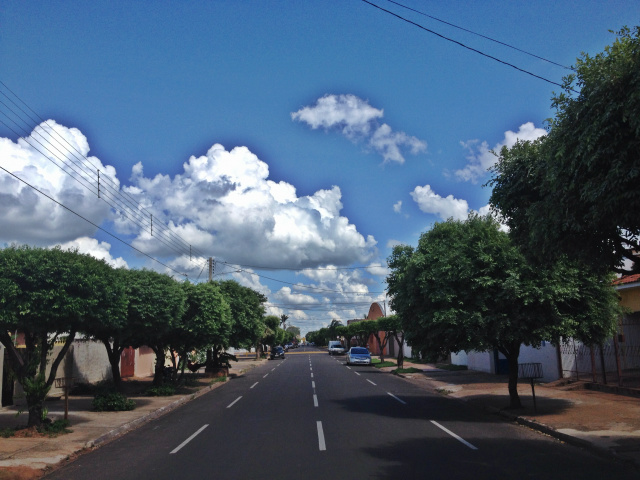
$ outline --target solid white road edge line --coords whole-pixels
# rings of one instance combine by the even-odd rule
[[[406,402],[402,400],[396,396],[392,394],[389,392],[387,392],[388,394],[389,395],[395,399],[399,402],[405,405],[406,405]]]
[[[183,442],[180,445],[170,452],[170,454],[175,454],[192,440],[200,433],[206,428],[210,425],[206,424],[205,424],[198,430]]]
[[[226,407],[226,408],[230,408],[231,407],[236,403],[243,397],[241,396],[239,396],[239,397]]]
[[[322,423],[321,421],[317,421],[317,428],[319,445],[319,449],[320,451],[324,451],[326,450],[326,446],[323,432]]]
[[[456,439],[468,447],[473,450],[477,450],[477,447],[476,447],[459,436],[438,423],[436,421],[430,420],[430,422]]]

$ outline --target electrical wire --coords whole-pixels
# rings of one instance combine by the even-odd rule
[[[503,60],[466,45],[461,42],[445,36],[397,14],[367,0],[360,0],[363,2],[403,21],[435,35],[443,39],[456,44],[464,48],[474,52],[498,62],[526,74],[544,81],[548,83],[562,87],[564,89],[566,88],[572,92],[577,93],[576,91],[557,82],[555,82],[546,78],[523,69]]]
[[[325,267],[302,267],[296,268],[284,267],[256,266],[223,262],[218,262],[230,266],[239,267],[250,268],[258,270],[275,271],[306,271],[304,270],[321,271],[356,270],[361,269],[366,270],[371,269],[384,268],[388,267],[385,265],[358,266],[352,267],[331,267],[333,268]]]
[[[128,246],[139,253],[180,275],[187,277],[187,274],[177,271],[172,267],[142,251],[101,227],[53,198],[8,170],[1,166],[0,169],[1,169],[18,180],[39,193],[52,201],[71,213],[72,213],[113,238]]]
[[[552,64],[568,70],[575,70],[571,67],[567,66],[561,64],[537,55],[509,44],[459,26],[423,12],[400,3],[393,0],[386,0],[389,2],[406,9],[455,28],[480,37],[507,47],[538,59]]]
[[[41,125],[47,126],[50,139],[46,138],[35,128],[30,136],[25,127],[20,125],[19,121],[29,126],[29,122],[8,104],[0,99],[0,104],[17,118],[12,118],[5,112],[1,112],[10,122],[22,131],[22,134],[6,123],[0,120],[6,127],[16,135],[22,137],[24,141],[86,189],[96,194],[116,212],[138,226],[141,231],[146,231],[168,248],[186,256],[187,252],[191,260],[194,254],[201,257],[207,255],[194,248],[162,223],[157,221],[154,226],[152,214],[138,203],[127,193],[122,191],[116,183],[107,175],[99,176],[99,170],[80,152],[53,128],[49,123],[40,116],[9,88],[4,82],[0,81],[1,85],[16,99],[42,121]],[[3,91],[0,90],[0,94],[5,98],[31,122],[38,121]],[[102,182],[97,184],[97,189],[92,186],[93,177],[96,173]],[[75,153],[54,137],[61,138]],[[56,145],[50,140],[56,140]]]

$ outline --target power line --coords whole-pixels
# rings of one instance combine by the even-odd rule
[[[57,204],[66,210],[72,213],[113,238],[128,246],[134,250],[169,269],[182,276],[187,277],[187,274],[178,271],[168,265],[157,259],[142,251],[101,227],[91,221],[53,198],[8,170],[1,166],[0,169],[1,169],[18,180]]]
[[[381,294],[386,292],[353,292],[337,290],[309,286],[298,283],[294,283],[285,281],[262,275],[243,269],[237,269],[236,272],[241,272],[245,273],[262,278],[285,284],[291,285],[299,288],[303,288],[316,291],[323,292],[337,293],[347,295],[364,295]],[[228,273],[234,273],[233,271]]]
[[[0,112],[14,125],[23,132],[18,132],[8,124],[0,120],[8,129],[21,138],[35,150],[89,191],[95,194],[116,212],[135,224],[142,231],[146,231],[168,248],[177,252],[183,256],[188,254],[191,262],[194,256],[206,257],[206,255],[193,247],[160,221],[153,222],[153,215],[126,192],[122,191],[116,183],[107,175],[100,176],[100,170],[93,165],[85,155],[80,152],[62,136],[45,120],[39,115],[4,83],[0,79],[0,83],[14,98],[10,97],[5,92],[0,90],[0,94],[10,102],[22,115],[0,99],[0,104],[16,118],[12,118],[5,112]],[[35,128],[30,136],[28,132],[29,121],[37,123],[37,119],[26,111],[25,108],[42,121],[40,125],[48,127],[49,139],[43,135]],[[65,147],[60,140],[64,142],[69,148]],[[92,187],[96,180],[96,188]],[[21,126],[19,122],[28,127]],[[57,145],[51,141],[56,140]],[[15,99],[21,103],[16,103]]]
[[[310,270],[317,271],[352,270],[356,270],[361,269],[366,270],[370,269],[387,268],[387,265],[356,266],[352,267],[305,267],[294,268],[288,267],[256,266],[224,262],[220,262],[226,265],[233,266],[256,269],[256,270],[279,271],[301,271]]]
[[[524,50],[509,44],[459,26],[423,12],[400,3],[393,0],[386,0],[389,2],[406,9],[455,28],[480,37],[507,47],[538,59],[569,70],[573,70],[573,68],[561,64],[537,55]]]
[[[476,49],[468,46],[458,41],[445,36],[423,26],[382,7],[367,0],[360,0],[365,3],[399,19],[437,36],[443,39],[456,44],[464,48],[503,64],[515,69],[521,72],[557,86],[568,89],[576,93],[575,90],[541,76],[525,70],[510,63]]]

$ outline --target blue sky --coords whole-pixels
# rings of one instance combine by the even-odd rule
[[[304,333],[328,324],[333,319],[363,318],[371,301],[385,301],[385,262],[394,243],[416,244],[420,234],[447,217],[463,218],[471,210],[485,212],[489,196],[485,169],[493,160],[488,150],[543,135],[544,120],[552,116],[550,97],[559,87],[452,43],[359,0],[326,1],[54,2],[0,2],[0,167],[0,243],[76,246],[116,265],[153,268],[196,281],[206,278],[205,258],[216,257],[216,279],[233,278],[268,295],[270,313],[287,315]],[[610,30],[638,24],[638,1],[437,2],[405,0],[402,5],[569,67],[583,51],[595,55],[614,41]],[[371,2],[445,36],[556,83],[570,71],[435,20],[385,0]],[[79,184],[79,173],[66,174],[50,160],[73,162],[75,156],[115,184],[113,199],[129,199],[145,207],[145,216],[153,215],[157,235],[151,236],[146,221],[123,217],[96,195],[97,179]],[[102,228],[79,219],[4,171],[6,169]],[[34,110],[42,118],[26,118],[8,99]],[[64,141],[59,151],[37,143],[45,138]],[[158,232],[165,234],[169,242],[158,241]]]

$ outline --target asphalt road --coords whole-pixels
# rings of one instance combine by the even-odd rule
[[[518,479],[527,478],[638,479],[638,471],[573,447],[467,406],[463,403],[427,392],[402,379],[370,367],[345,365],[344,356],[333,357],[310,347],[302,347],[286,354],[285,360],[274,360],[254,369],[176,410],[90,453],[81,456],[74,462],[48,475],[48,479],[220,479],[369,479]]]

